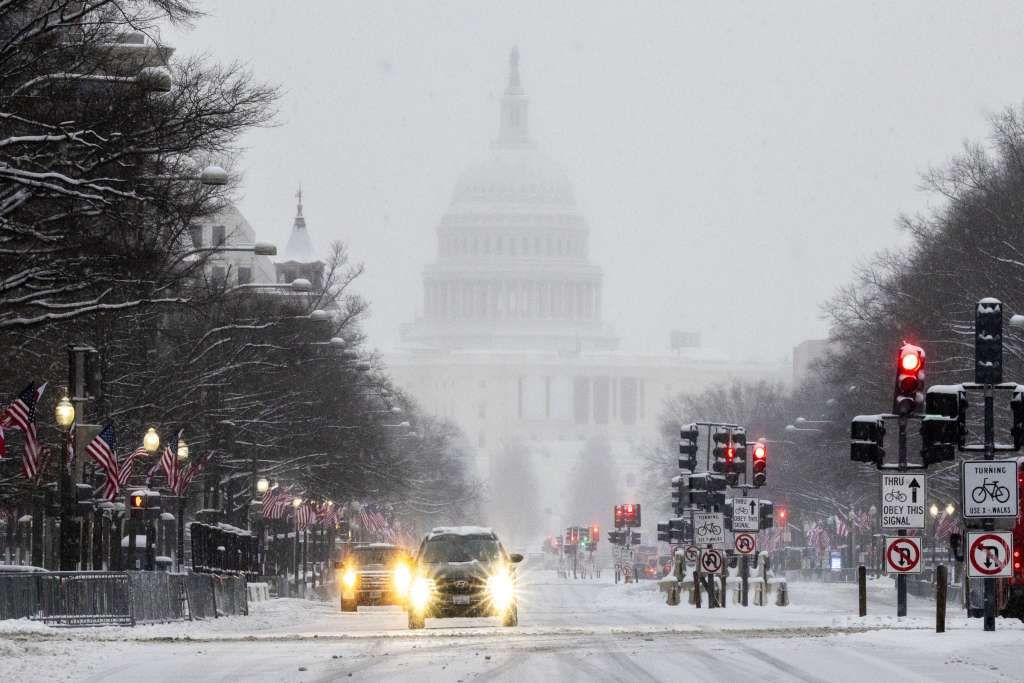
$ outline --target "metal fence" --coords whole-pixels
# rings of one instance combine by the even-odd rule
[[[65,625],[91,625],[112,624],[133,625],[137,623],[212,618],[220,616],[248,614],[248,600],[245,577],[239,576],[220,576],[212,574],[172,574],[161,572],[54,572],[25,575],[0,575],[0,620],[24,618]]]

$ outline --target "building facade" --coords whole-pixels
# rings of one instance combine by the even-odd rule
[[[500,103],[498,134],[484,161],[472,165],[458,178],[449,206],[437,226],[437,256],[423,271],[422,314],[401,329],[402,346],[384,357],[396,381],[428,411],[455,421],[478,449],[480,475],[487,480],[506,441],[516,439],[552,456],[544,458],[545,484],[556,491],[584,440],[602,436],[614,443],[624,481],[634,481],[638,463],[629,461],[630,444],[656,435],[659,416],[668,397],[736,379],[783,378],[779,367],[733,362],[699,346],[699,334],[689,333],[661,353],[643,354],[622,350],[614,331],[602,315],[602,269],[588,259],[589,228],[576,203],[571,182],[563,169],[539,150],[529,135],[528,102],[520,78],[518,53],[512,51],[507,85]]]

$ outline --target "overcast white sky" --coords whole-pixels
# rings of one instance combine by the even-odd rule
[[[984,137],[987,115],[1024,99],[1024,2],[967,2],[569,2],[388,2],[384,0],[209,0],[201,5],[210,13],[191,30],[165,34],[180,52],[206,51],[221,61],[242,60],[262,79],[284,86],[278,127],[247,135],[241,208],[260,236],[284,246],[294,212],[294,190],[302,181],[308,225],[320,248],[340,238],[368,268],[358,287],[373,305],[367,330],[374,345],[387,348],[398,340],[398,327],[422,308],[421,268],[436,256],[435,229],[461,168],[484,156],[497,128],[497,102],[505,83],[509,47],[518,43],[534,139],[569,171],[591,229],[591,258],[605,268],[605,317],[616,324],[627,348],[664,349],[671,328],[701,331],[707,345],[745,357],[781,359],[801,340],[826,334],[819,304],[848,279],[857,260],[901,239],[893,224],[899,212],[921,210],[928,199],[917,190],[919,172],[956,154],[963,140]]]

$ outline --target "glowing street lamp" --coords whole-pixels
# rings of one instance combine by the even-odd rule
[[[75,407],[66,395],[60,399],[55,408],[55,420],[57,424],[63,431],[67,432],[74,423],[75,419]]]
[[[259,493],[266,493],[270,488],[269,481],[265,478],[260,478],[257,482],[256,488]]]
[[[150,426],[143,438],[143,447],[151,456],[158,452],[160,445],[160,438],[155,428]]]
[[[189,457],[189,447],[187,443],[183,438],[179,438],[177,445],[177,458],[179,462],[186,461]]]

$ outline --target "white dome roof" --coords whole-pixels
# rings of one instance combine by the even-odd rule
[[[572,185],[564,169],[532,146],[519,148],[494,148],[489,159],[472,165],[461,174],[453,194],[452,209],[483,207],[492,208],[496,205],[509,205],[533,207],[543,207],[572,210],[576,208]]]

